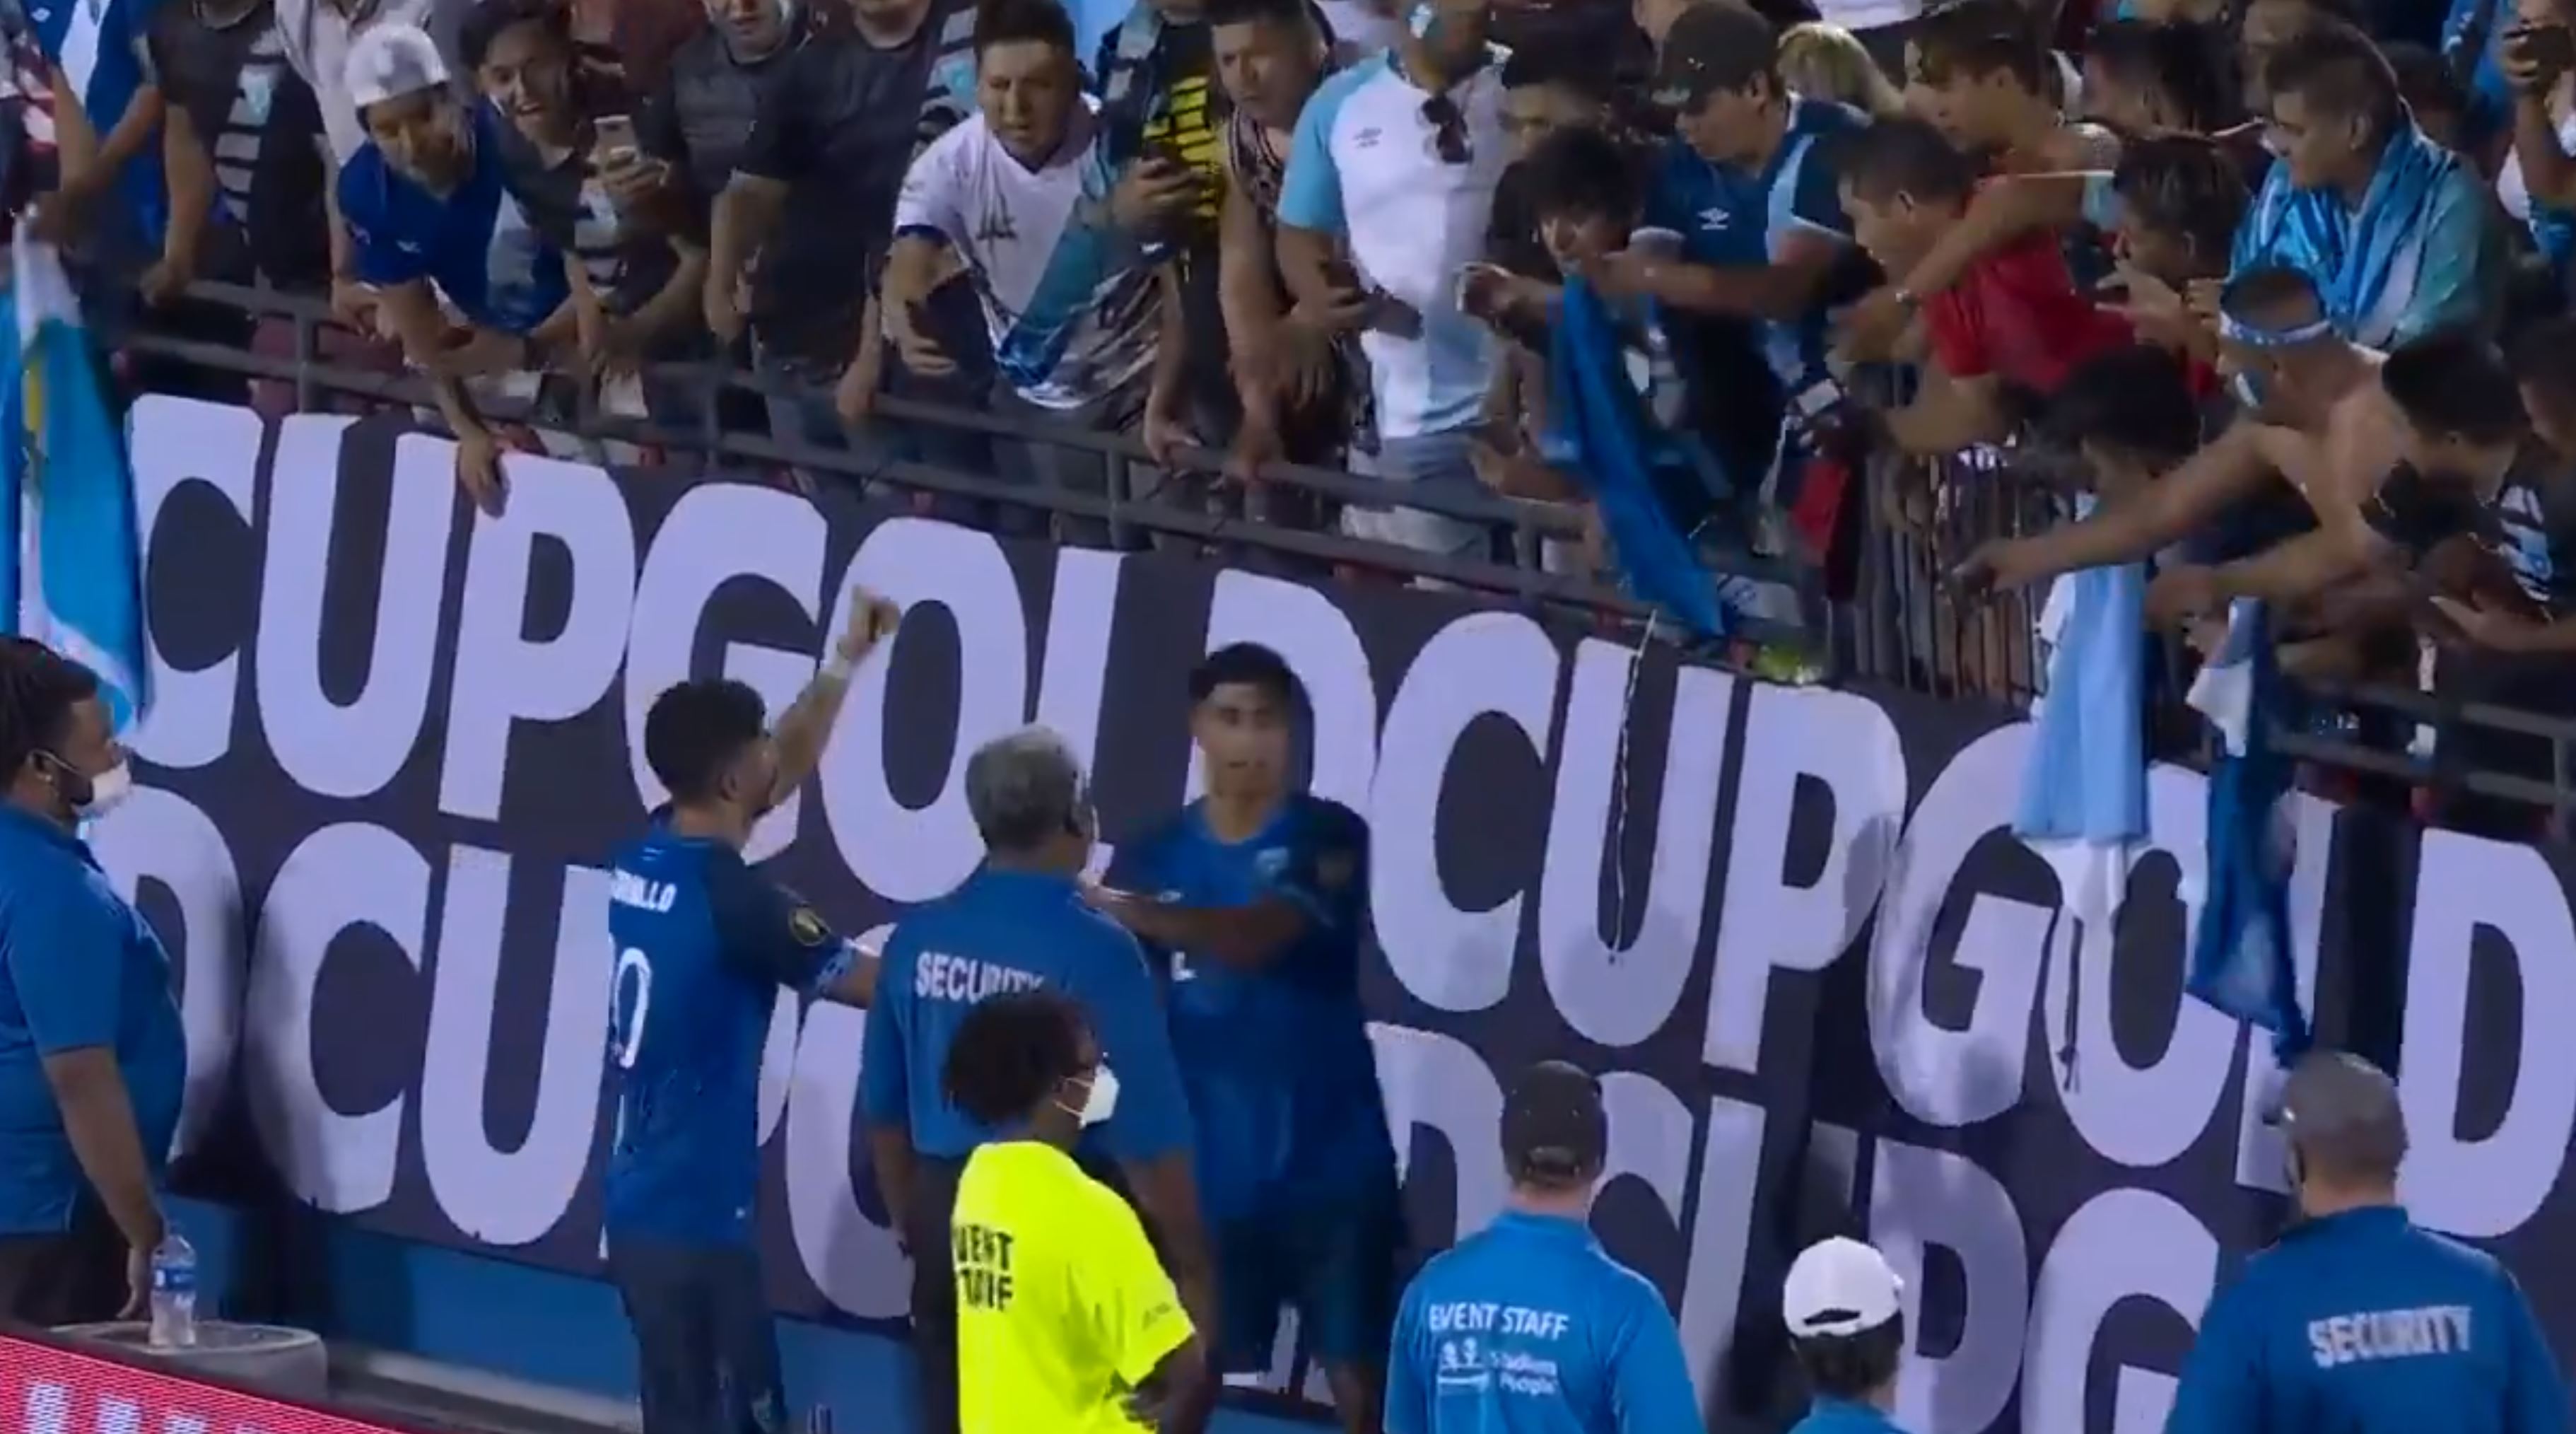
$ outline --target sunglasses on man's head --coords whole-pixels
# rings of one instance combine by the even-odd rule
[[[1434,129],[1434,148],[1444,164],[1463,165],[1472,161],[1473,153],[1467,131],[1465,117],[1456,102],[1446,94],[1438,94],[1424,100],[1420,114]]]

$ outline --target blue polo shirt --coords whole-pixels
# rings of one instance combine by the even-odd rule
[[[1368,830],[1361,816],[1339,803],[1295,793],[1247,840],[1228,844],[1209,831],[1201,803],[1193,803],[1163,829],[1122,849],[1116,884],[1191,908],[1232,908],[1283,898],[1306,914],[1305,930],[1260,971],[1241,971],[1181,950],[1169,953],[1170,1028],[1196,1120],[1198,1182],[1208,1215],[1219,1220],[1272,1215],[1393,1185],[1395,1161],[1359,990],[1360,948],[1368,930]]]
[[[2384,1205],[2304,1222],[2248,1261],[2238,1279],[2212,1299],[2181,1377],[2167,1434],[2489,1434],[2563,1434],[2569,1427],[2568,1399],[2557,1365],[2515,1280],[2491,1255],[2414,1226],[2402,1208]]]
[[[908,912],[888,937],[866,1028],[860,1095],[871,1125],[907,1127],[916,1152],[939,1159],[961,1159],[999,1133],[971,1119],[947,1099],[942,1078],[949,1049],[968,1011],[988,996],[1042,986],[1056,989],[1080,1006],[1119,1084],[1118,1108],[1099,1133],[1102,1153],[1121,1161],[1147,1161],[1190,1148],[1190,1118],[1156,988],[1136,938],[1089,906],[1070,877],[984,867],[951,894]]]
[[[729,843],[673,833],[659,813],[648,832],[613,858],[608,925],[615,956],[608,1055],[616,1124],[604,1184],[606,1230],[686,1244],[729,1244],[749,1240],[760,1169],[757,1101],[762,1057],[779,989],[818,994],[847,972],[856,955],[809,906],[758,876]]]
[[[1796,230],[1819,233],[1845,243],[1852,241],[1851,225],[1841,206],[1831,154],[1832,137],[1860,129],[1866,122],[1856,109],[1828,101],[1795,97],[1783,140],[1759,172],[1709,162],[1679,140],[1668,143],[1653,170],[1645,208],[1646,223],[1681,233],[1687,261],[1717,267],[1764,266],[1776,261],[1784,238]],[[1787,322],[1762,321],[1762,348],[1774,371],[1793,395],[1825,377],[1826,316],[1822,308]]]
[[[110,1048],[126,1085],[145,1157],[157,1179],[176,1131],[185,1085],[187,1054],[170,964],[159,938],[137,910],[116,893],[84,842],[75,835],[13,806],[0,805],[0,1172],[0,1236],[57,1232],[66,1228],[86,1182],[62,1124],[59,1106],[41,1065],[46,1056],[87,1048]]]
[[[1809,1412],[1789,1430],[1789,1434],[1901,1434],[1900,1428],[1883,1412],[1867,1403],[1819,1397],[1812,1402]]]
[[[1511,1212],[1427,1264],[1405,1293],[1391,1350],[1384,1418],[1386,1434],[1661,1434],[1704,1427],[1674,1318],[1652,1283],[1611,1259],[1582,1220]]]
[[[569,220],[546,209],[539,197],[512,192],[503,158],[501,122],[487,104],[469,106],[472,155],[465,178],[447,195],[435,194],[390,166],[371,140],[339,172],[336,194],[353,243],[357,278],[378,288],[428,279],[473,325],[523,335],[554,313],[570,295],[562,247],[569,237]]]

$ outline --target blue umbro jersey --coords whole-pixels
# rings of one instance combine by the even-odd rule
[[[1704,1427],[1674,1318],[1653,1284],[1610,1258],[1580,1219],[1512,1212],[1430,1261],[1404,1293],[1390,1356],[1384,1416],[1386,1434],[1656,1434]]]
[[[752,872],[734,848],[720,841],[677,836],[659,826],[617,854],[611,874],[610,936],[616,953],[608,1052],[616,1128],[605,1183],[607,1230],[691,1243],[724,1243],[748,1238],[758,1178],[757,1096],[764,1045],[779,988],[817,992],[839,979],[856,956],[814,911]]]
[[[1863,128],[1866,122],[1857,110],[1832,102],[1801,98],[1794,100],[1788,129],[1779,147],[1759,173],[1709,162],[1678,140],[1668,142],[1654,166],[1644,211],[1647,222],[1682,234],[1685,257],[1692,263],[1723,267],[1763,266],[1776,261],[1784,237],[1799,230],[1851,243],[1851,225],[1841,206],[1830,152],[1836,136]],[[1786,321],[1762,321],[1764,355],[1792,394],[1825,377],[1826,315],[1820,310]]]
[[[862,1104],[871,1125],[905,1127],[916,1151],[935,1158],[960,1159],[999,1133],[970,1118],[947,1099],[943,1077],[949,1049],[968,1011],[991,995],[1043,986],[1057,990],[1081,1008],[1121,1089],[1115,1115],[1099,1132],[1100,1151],[1120,1161],[1147,1161],[1190,1148],[1189,1110],[1162,1018],[1160,998],[1135,937],[1089,906],[1070,877],[987,866],[947,896],[913,909],[887,939],[868,1019],[861,1077]]]
[[[1284,898],[1306,913],[1307,926],[1292,946],[1258,971],[1237,970],[1180,950],[1168,953],[1171,1031],[1196,1116],[1200,1193],[1213,1218],[1232,1218],[1275,1210],[1308,1196],[1347,1192],[1367,1181],[1392,1179],[1393,1153],[1359,993],[1360,957],[1368,929],[1368,832],[1364,819],[1344,805],[1302,794],[1289,796],[1262,829],[1243,842],[1219,842],[1195,802],[1164,828],[1122,850],[1114,884],[1187,907],[1231,908]]]

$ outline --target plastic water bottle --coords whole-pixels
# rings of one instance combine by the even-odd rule
[[[152,1285],[150,1300],[149,1345],[155,1348],[189,1348],[197,1343],[195,1316],[197,1285],[197,1258],[192,1246],[174,1230],[155,1249],[151,1263]]]

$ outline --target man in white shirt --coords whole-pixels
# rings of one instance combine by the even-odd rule
[[[1312,313],[1367,312],[1362,344],[1371,368],[1380,446],[1376,455],[1354,455],[1354,467],[1427,496],[1484,497],[1470,459],[1497,350],[1489,330],[1457,307],[1457,275],[1482,258],[1496,184],[1508,160],[1502,124],[1499,69],[1486,42],[1487,16],[1482,0],[1439,0],[1424,34],[1405,34],[1393,49],[1336,73],[1309,101],[1298,122],[1279,200],[1278,262],[1292,293]],[[1347,533],[1450,556],[1484,557],[1489,541],[1485,528],[1423,510],[1346,508]]]
[[[1165,158],[1149,157],[1114,179],[1094,111],[1083,95],[1071,21],[1055,0],[990,0],[977,15],[978,112],[923,150],[908,171],[897,205],[880,306],[885,333],[915,374],[937,378],[956,367],[924,331],[920,311],[941,275],[940,251],[950,247],[966,262],[981,297],[1001,384],[995,411],[1099,432],[1131,432],[1141,420],[1156,372],[1168,280],[1147,257],[1147,239],[1199,198],[1196,176]],[[1004,467],[1021,484],[1100,497],[1106,493],[1107,465],[1101,454],[1042,443],[1003,446]],[[1057,533],[1068,542],[1106,542],[1106,522],[1088,517],[1060,519]]]

